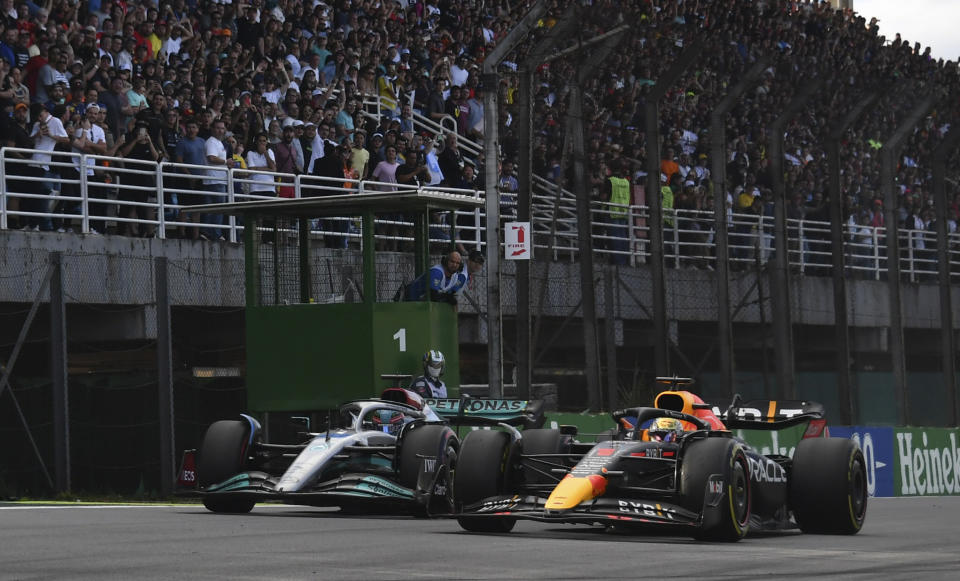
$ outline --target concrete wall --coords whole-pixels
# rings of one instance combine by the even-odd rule
[[[0,303],[32,303],[43,279],[48,253],[58,250],[64,254],[64,284],[68,303],[152,306],[154,299],[154,258],[164,256],[169,260],[169,291],[172,304],[217,307],[239,307],[245,305],[243,251],[241,244],[178,240],[144,239],[33,232],[0,231]],[[695,269],[667,269],[669,319],[679,321],[711,321],[716,319],[715,272]],[[580,294],[579,265],[570,261],[533,264],[533,313],[564,318],[576,310]],[[792,278],[793,320],[800,325],[833,325],[833,288],[829,277],[804,276]],[[886,282],[848,278],[848,307],[852,327],[883,327],[889,325]],[[627,320],[648,320],[652,308],[650,271],[643,266],[637,268],[621,267],[615,296],[617,317]],[[902,288],[904,319],[907,328],[932,329],[939,328],[939,302],[937,285],[905,283]],[[741,305],[736,317],[737,323],[757,323],[772,320],[769,310],[761,315],[756,298],[757,276],[748,270],[731,274],[730,295],[735,308]],[[412,274],[412,258],[406,255],[383,253],[378,258],[379,300],[389,300],[400,281]],[[359,263],[358,252],[317,248],[314,253],[314,263],[340,265]],[[506,260],[501,287],[505,315],[515,313],[515,287],[513,264]],[[476,280],[470,292],[482,312],[486,305],[486,272]],[[597,312],[603,314],[602,273],[598,270]],[[464,316],[477,313],[470,301],[462,300],[460,311]],[[482,323],[466,326],[474,336],[482,334]],[[769,296],[769,281],[764,277],[759,278],[764,293]],[[960,305],[960,289],[954,289],[954,301]],[[960,326],[960,312],[954,314],[955,325]]]

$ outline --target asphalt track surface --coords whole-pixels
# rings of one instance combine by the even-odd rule
[[[0,504],[0,579],[196,580],[215,579],[321,579],[328,580],[459,579],[775,579],[960,579],[960,545],[957,540],[960,497],[871,499],[864,531],[854,536],[815,536],[794,532],[754,536],[734,544],[698,543],[687,538],[613,533],[594,528],[520,522],[511,534],[483,535],[463,532],[454,520],[422,520],[405,517],[344,516],[326,509],[260,505],[247,515],[216,515],[197,505],[112,506]]]

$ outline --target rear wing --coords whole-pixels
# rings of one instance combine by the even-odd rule
[[[539,400],[496,399],[478,398],[443,399],[438,398],[425,398],[425,402],[435,413],[454,425],[488,426],[502,423],[514,426],[521,426],[528,429],[541,427],[544,423],[543,402]]]
[[[724,411],[715,406],[713,410],[722,420],[729,429],[778,430],[787,427],[809,423],[815,420],[823,420],[825,416],[825,410],[823,405],[816,402],[801,400],[753,400],[745,402],[740,402],[739,397],[735,397],[734,402]]]

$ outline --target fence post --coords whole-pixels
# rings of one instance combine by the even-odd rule
[[[726,140],[724,119],[747,89],[755,83],[769,64],[769,56],[762,56],[720,102],[711,114],[710,129],[710,140],[711,172],[714,185],[714,211],[718,328],[718,355],[725,394],[732,399],[735,391],[733,378],[735,369],[729,283],[730,263],[728,221],[726,203],[726,195],[728,188],[726,182],[726,163],[725,154]]]
[[[227,202],[231,203],[235,202],[234,185],[234,169],[230,167],[227,171]],[[236,216],[231,213],[228,218],[229,241],[234,243],[237,242],[236,221]]]
[[[800,262],[799,267],[799,271],[801,275],[806,273],[805,268],[807,264],[807,252],[804,251],[805,242],[807,239],[805,229],[804,219],[802,218],[798,220],[798,233],[801,251],[799,254]]]
[[[907,234],[908,256],[908,273],[910,282],[916,282],[916,259],[915,246],[917,239],[917,235],[918,231],[913,229],[908,229],[906,233]]]
[[[790,271],[788,255],[788,246],[785,187],[783,177],[783,144],[786,125],[810,100],[823,84],[822,80],[808,80],[801,92],[792,99],[783,112],[769,127],[769,149],[771,174],[773,178],[775,254],[773,268],[767,270],[770,274],[775,354],[778,396],[789,399],[795,399],[795,382],[794,367],[795,357],[792,330],[792,316],[790,290]]]
[[[168,261],[166,257],[155,257],[155,311],[157,334],[157,349],[158,420],[160,432],[159,453],[160,477],[160,491],[162,496],[168,496],[172,491],[175,474],[174,406],[172,372],[172,350],[170,320],[170,305],[168,287]]]
[[[874,280],[880,280],[881,276],[881,260],[879,248],[880,236],[879,234],[880,228],[877,227],[872,229],[871,235],[872,239],[873,262],[874,268]]]
[[[588,396],[588,408],[595,412],[601,409],[602,403],[599,380],[598,344],[593,252],[590,203],[586,189],[585,160],[582,114],[582,87],[575,83],[570,87],[567,129],[571,141],[574,166],[574,190],[576,194],[578,247],[580,262],[580,272],[581,302],[583,322],[585,377]]]
[[[897,424],[903,426],[908,425],[910,420],[909,401],[907,393],[905,343],[903,322],[901,286],[900,246],[897,207],[898,197],[895,193],[894,180],[896,164],[901,144],[922,118],[934,105],[939,98],[938,94],[930,94],[921,101],[907,116],[885,143],[880,151],[881,161],[880,187],[884,197],[884,217],[886,232],[886,238],[889,309],[890,317],[890,340],[891,370],[894,377],[894,387],[897,410]]]
[[[828,188],[830,199],[831,243],[832,247],[834,320],[834,335],[836,351],[836,367],[838,374],[838,386],[840,409],[840,420],[845,425],[853,425],[858,418],[858,397],[852,388],[850,369],[852,360],[851,355],[847,301],[847,288],[844,258],[847,254],[836,250],[847,246],[843,233],[845,221],[843,214],[843,194],[841,184],[840,141],[851,124],[870,106],[875,102],[879,95],[879,91],[873,91],[860,101],[842,120],[830,123],[834,128],[828,137],[827,148],[829,175]],[[875,242],[876,234],[875,229],[871,234]]]
[[[960,410],[957,406],[957,392],[954,329],[952,307],[950,262],[950,236],[947,231],[947,197],[945,184],[946,166],[946,158],[955,151],[960,143],[960,128],[953,126],[941,144],[933,151],[932,160],[934,206],[936,217],[937,255],[940,319],[941,362],[949,409],[951,425],[957,426],[960,421]]]
[[[613,410],[618,408],[619,382],[617,356],[616,333],[616,311],[614,287],[615,281],[619,279],[619,269],[616,265],[604,264],[604,290],[605,348],[607,368],[607,408]]]
[[[585,369],[589,409],[596,411],[602,408],[602,396],[600,384],[599,341],[597,331],[597,325],[592,218],[592,209],[586,184],[583,111],[583,85],[598,72],[598,64],[606,58],[622,37],[622,31],[606,39],[601,47],[577,64],[577,75],[570,88],[568,115],[566,129],[572,143],[574,167],[574,190],[576,194],[578,244],[580,261],[580,279],[583,321]]]
[[[644,125],[647,138],[647,168],[646,189],[648,193],[647,202],[650,213],[650,223],[649,236],[651,248],[650,266],[653,291],[653,325],[654,363],[657,377],[669,375],[671,371],[669,355],[669,331],[667,325],[667,304],[665,282],[664,239],[664,217],[660,184],[660,125],[659,102],[691,64],[699,57],[706,45],[705,38],[698,38],[694,43],[685,49],[667,72],[658,79],[648,94],[644,117]]]
[[[534,251],[529,260],[520,260],[516,262],[516,380],[517,398],[528,399],[532,384],[532,369],[533,357],[531,339],[532,320],[531,305],[531,269],[535,254],[535,238],[532,223],[533,153],[531,142],[533,113],[534,69],[539,66],[548,52],[553,50],[559,40],[571,34],[577,22],[576,7],[570,6],[566,11],[560,22],[549,31],[542,40],[533,46],[531,51],[521,63],[519,69],[519,105],[517,122],[519,190],[517,200],[517,221],[531,223],[531,247]]]
[[[6,153],[5,149],[0,149],[0,187],[3,187],[5,195],[0,196],[0,229],[6,230],[8,227],[7,200],[7,196],[9,193],[6,189]]]
[[[52,252],[49,256],[52,272],[49,285],[50,307],[50,371],[52,387],[53,411],[55,491],[61,493],[71,491],[70,438],[70,424],[67,361],[67,353],[65,295],[63,287],[63,271],[62,252]]]
[[[88,194],[89,182],[87,174],[87,155],[81,154],[80,158],[78,175],[80,183],[79,188],[81,199],[80,205],[81,225],[81,231],[85,233],[89,233],[89,196]]]
[[[161,239],[165,239],[166,222],[165,217],[165,199],[163,173],[164,163],[158,163],[156,166],[157,202],[158,207],[157,216],[156,236]]]
[[[484,154],[486,227],[487,305],[488,382],[490,397],[501,397],[503,392],[503,362],[500,245],[500,203],[498,189],[499,135],[498,92],[500,75],[497,70],[510,51],[517,47],[537,25],[548,9],[542,0],[538,0],[523,17],[484,59],[482,66],[482,76],[484,88]]]

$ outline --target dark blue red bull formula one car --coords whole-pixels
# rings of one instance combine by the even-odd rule
[[[572,430],[482,430],[469,433],[462,442],[454,482],[454,499],[458,521],[465,530],[480,532],[507,532],[519,518],[554,523],[598,524],[623,528],[655,528],[688,534],[701,540],[738,541],[752,531],[772,531],[798,528],[808,533],[855,534],[863,527],[868,497],[864,456],[853,440],[826,437],[823,406],[808,401],[761,401],[741,402],[737,399],[723,411],[703,402],[696,394],[680,389],[681,380],[667,379],[673,389],[659,393],[652,407],[626,408],[612,414],[617,427],[596,445],[576,442]],[[803,424],[807,427],[792,456],[761,453],[730,431],[734,429],[775,430]]]

